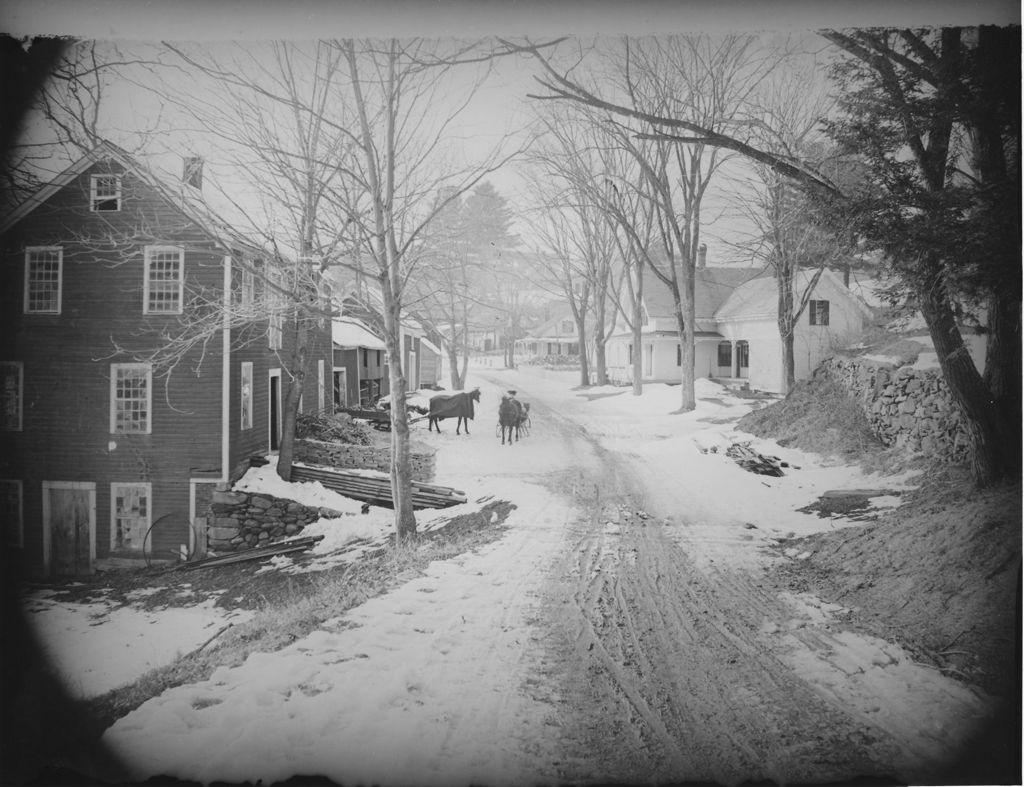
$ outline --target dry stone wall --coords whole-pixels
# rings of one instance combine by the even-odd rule
[[[860,404],[877,436],[886,446],[900,446],[933,458],[951,462],[963,462],[967,459],[968,439],[959,409],[952,397],[939,369],[894,368],[889,365],[858,358],[834,357],[825,361],[819,369],[846,390],[848,394]]]
[[[207,548],[217,552],[235,551],[261,546],[279,539],[296,535],[307,525],[321,518],[337,518],[343,514],[332,509],[305,506],[298,503],[264,494],[235,491],[214,491],[207,519]]]
[[[389,473],[391,468],[389,446],[369,446],[335,442],[328,442],[309,439],[296,439],[294,461],[345,469],[369,469]],[[412,480],[431,483],[435,478],[436,455],[434,450],[425,445],[412,445],[410,453]]]

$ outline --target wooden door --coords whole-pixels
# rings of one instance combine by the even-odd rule
[[[50,573],[60,575],[91,574],[95,557],[95,484],[80,482],[43,482],[43,502],[45,549],[44,562]]]

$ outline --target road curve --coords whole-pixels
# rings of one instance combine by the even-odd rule
[[[650,783],[709,781],[726,784],[765,779],[781,783],[834,781],[894,775],[900,746],[879,728],[854,717],[813,689],[764,643],[763,625],[787,616],[776,598],[752,579],[701,570],[666,530],[665,520],[643,511],[644,481],[627,459],[602,449],[580,426],[550,408],[521,384],[521,396],[532,401],[534,428],[527,444],[512,450],[542,450],[545,441],[569,444],[568,453],[589,459],[544,479],[554,493],[569,495],[582,515],[571,525],[568,546],[543,590],[542,642],[550,685],[525,687],[557,706],[557,726],[562,753],[557,778],[574,782]]]

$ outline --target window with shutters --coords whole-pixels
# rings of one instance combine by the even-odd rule
[[[808,308],[810,325],[818,325],[825,326],[829,325],[829,312],[830,302],[827,300],[810,300]]]

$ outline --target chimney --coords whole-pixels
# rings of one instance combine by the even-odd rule
[[[698,249],[697,269],[704,269],[706,266],[707,250],[707,246],[705,243],[701,243]]]
[[[198,190],[202,190],[203,166],[204,162],[202,158],[197,156],[191,156],[184,159],[182,180],[188,185]]]

